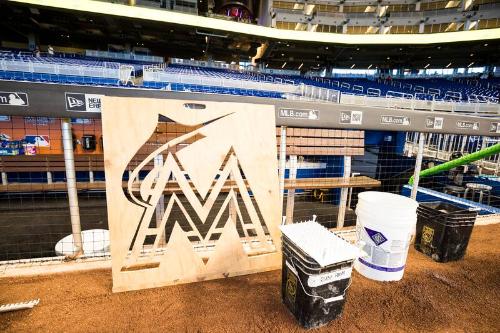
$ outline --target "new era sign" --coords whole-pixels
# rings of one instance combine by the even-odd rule
[[[489,132],[492,133],[500,133],[500,123],[494,122],[490,124]]]
[[[442,117],[427,117],[426,120],[426,128],[435,129],[441,129],[443,128],[444,118]]]
[[[340,114],[340,123],[342,124],[346,124],[361,125],[362,123],[362,119],[363,113],[360,111],[342,111]]]
[[[69,111],[92,112],[101,112],[101,99],[103,95],[92,94],[74,93],[66,93],[65,96],[66,110]]]

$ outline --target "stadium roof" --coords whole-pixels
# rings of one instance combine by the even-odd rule
[[[430,34],[366,34],[362,35],[321,33],[277,29],[151,8],[135,7],[107,2],[86,0],[46,0],[42,2],[34,0],[12,0],[2,6],[0,16],[3,34],[16,35],[20,38],[32,30],[39,34],[41,42],[59,45],[64,42],[89,48],[106,48],[107,44],[120,43],[148,47],[156,54],[165,56],[202,59],[209,54],[213,59],[226,61],[248,59],[257,53],[257,47],[265,43],[260,59],[275,68],[297,69],[304,62],[303,68],[329,66],[363,68],[373,67],[404,68],[443,67],[464,67],[471,65],[500,64],[500,29],[490,29]]]

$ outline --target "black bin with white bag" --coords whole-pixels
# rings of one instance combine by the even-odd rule
[[[347,295],[347,291],[350,286],[353,262],[359,256],[360,250],[356,247],[337,235],[331,232],[316,222],[307,222],[282,226],[282,245],[283,255],[282,278],[282,301],[303,327],[310,328],[322,326],[339,317],[343,310]]]

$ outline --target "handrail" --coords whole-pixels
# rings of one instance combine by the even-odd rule
[[[380,97],[381,95],[381,90],[376,88],[368,88],[367,91],[367,96],[374,97]]]
[[[481,150],[474,153],[469,154],[454,160],[449,161],[444,163],[425,170],[421,171],[419,175],[420,178],[433,175],[445,171],[447,171],[456,167],[468,164],[481,159],[500,153],[500,142],[487,148]],[[411,176],[408,183],[413,186],[414,180],[414,176]]]

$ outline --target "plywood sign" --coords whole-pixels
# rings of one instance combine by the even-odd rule
[[[108,215],[111,243],[113,291],[124,291],[240,275],[279,268],[280,263],[280,234],[278,228],[280,221],[280,209],[274,111],[273,106],[248,104],[110,97],[104,97],[102,115]],[[187,130],[174,138],[164,135],[165,140],[148,155],[138,155],[158,128],[159,121],[184,125]],[[181,189],[181,193],[168,191],[172,184]],[[129,176],[127,186],[122,189],[123,175]],[[126,171],[133,161],[134,167],[129,175]],[[144,169],[153,162],[155,167]]]

